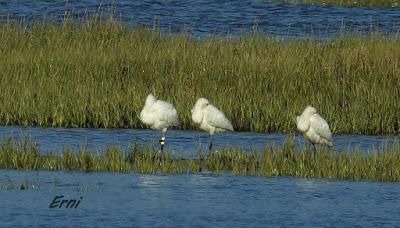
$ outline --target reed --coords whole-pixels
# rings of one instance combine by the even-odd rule
[[[55,170],[93,172],[124,172],[184,174],[208,171],[217,173],[224,172],[229,172],[235,175],[270,176],[289,176],[311,178],[320,178],[387,181],[400,181],[400,145],[396,142],[363,154],[359,150],[347,151],[342,150],[336,151],[320,148],[314,157],[312,149],[308,147],[300,148],[294,148],[294,138],[289,138],[282,146],[266,145],[262,152],[252,151],[246,151],[239,149],[226,149],[202,155],[196,158],[184,158],[180,156],[174,156],[168,152],[158,152],[154,147],[133,145],[124,152],[120,147],[112,146],[107,147],[105,151],[90,151],[81,148],[76,150],[65,148],[62,152],[42,153],[38,152],[36,143],[26,140],[17,143],[13,140],[5,140],[0,147],[0,168],[5,169],[34,170]]]
[[[309,39],[297,40],[283,40],[256,34],[247,37],[194,39],[185,35],[162,35],[144,28],[133,28],[112,20],[97,22],[89,21],[78,25],[68,20],[60,24],[35,22],[30,27],[8,23],[0,25],[0,92],[0,124],[10,125],[14,124],[27,126],[133,128],[145,127],[140,122],[138,117],[148,93],[154,93],[158,98],[170,101],[175,105],[182,121],[181,129],[196,129],[191,120],[190,110],[198,97],[206,97],[223,111],[232,122],[236,130],[263,132],[293,132],[295,128],[295,117],[300,114],[306,105],[313,105],[329,122],[334,133],[400,133],[400,38],[395,34],[384,36],[375,33],[368,36],[343,36],[322,41]],[[111,168],[119,168],[113,164]]]

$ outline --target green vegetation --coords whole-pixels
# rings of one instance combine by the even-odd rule
[[[180,174],[195,173],[205,171],[218,172],[230,172],[235,175],[284,176],[289,176],[315,178],[326,178],[360,180],[400,181],[400,147],[398,143],[378,149],[363,154],[358,150],[348,152],[342,150],[337,152],[326,149],[320,149],[314,158],[312,148],[305,148],[295,149],[292,138],[280,147],[266,145],[264,151],[260,152],[252,151],[248,152],[240,149],[226,149],[206,155],[200,150],[197,158],[186,159],[181,156],[174,156],[168,152],[158,152],[154,148],[134,145],[125,152],[118,147],[108,147],[105,152],[88,151],[84,146],[77,151],[67,148],[60,153],[56,152],[47,154],[39,153],[36,144],[26,140],[17,143],[9,138],[0,147],[0,168],[9,169],[32,170],[57,170],[90,172],[97,171],[124,172],[133,171],[139,173],[165,173]]]
[[[400,38],[394,34],[386,38],[377,34],[369,36],[345,36],[324,41],[304,40],[285,41],[256,34],[250,37],[234,38],[205,38],[199,40],[182,35],[176,36],[163,35],[140,28],[130,28],[112,20],[100,22],[89,20],[80,26],[68,21],[61,24],[35,23],[29,27],[10,24],[0,25],[0,124],[78,127],[127,127],[132,128],[143,127],[138,118],[146,96],[152,92],[160,99],[167,100],[175,104],[181,119],[183,129],[195,128],[191,120],[190,111],[197,98],[204,96],[226,113],[236,130],[293,132],[295,128],[295,117],[300,114],[307,105],[313,105],[330,124],[333,132],[352,133],[400,133]]]
[[[316,4],[344,6],[358,6],[379,7],[400,7],[400,0],[283,0],[284,2],[299,3]]]

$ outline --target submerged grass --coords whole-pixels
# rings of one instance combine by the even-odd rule
[[[35,189],[40,188],[39,184],[38,182],[34,182],[30,183],[26,181],[25,181],[21,183],[5,182],[0,182],[0,190],[22,190]]]
[[[143,127],[138,117],[146,96],[152,92],[160,99],[167,100],[175,104],[181,119],[183,129],[193,128],[190,111],[198,97],[206,97],[225,112],[236,130],[291,132],[295,130],[295,117],[300,114],[306,105],[313,105],[329,122],[333,132],[362,133],[400,133],[400,40],[397,35],[345,36],[324,41],[306,40],[283,40],[258,35],[236,38],[205,38],[199,40],[182,35],[168,36],[138,28],[131,28],[113,20],[98,22],[89,20],[79,25],[66,21],[61,24],[35,23],[28,27],[11,24],[0,24],[0,124],[76,127]]]
[[[326,149],[322,149],[316,153],[315,158],[310,147],[295,149],[292,138],[281,146],[266,145],[263,152],[247,151],[239,149],[227,149],[194,158],[183,158],[179,156],[174,156],[168,152],[160,153],[152,147],[133,145],[126,151],[114,146],[107,148],[105,152],[99,152],[89,151],[83,147],[75,151],[65,147],[64,151],[45,154],[38,152],[36,144],[28,140],[23,140],[17,144],[14,140],[8,139],[0,147],[0,168],[7,169],[32,170],[57,170],[91,172],[105,171],[112,172],[161,173],[183,174],[209,171],[217,173],[222,172],[230,172],[235,175],[270,176],[290,176],[312,178],[325,178],[359,180],[396,181],[400,181],[400,145],[396,142],[392,145],[387,145],[379,149],[373,150],[367,153],[362,153],[358,150],[350,151],[334,151]]]

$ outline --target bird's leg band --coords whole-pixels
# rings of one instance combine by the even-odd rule
[[[159,141],[161,148],[161,150],[162,152],[165,144],[165,137],[163,136]]]

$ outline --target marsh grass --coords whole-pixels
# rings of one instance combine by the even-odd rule
[[[60,154],[55,152],[46,154],[38,152],[36,144],[30,141],[23,141],[17,144],[12,140],[5,141],[0,148],[0,168],[7,169],[32,170],[57,170],[91,172],[124,172],[151,173],[187,174],[208,171],[217,173],[230,172],[235,175],[270,176],[290,176],[312,178],[325,178],[359,180],[400,181],[400,145],[396,142],[371,151],[367,153],[362,153],[357,149],[350,151],[341,150],[337,151],[321,148],[314,157],[311,147],[295,148],[293,139],[289,139],[282,146],[266,145],[262,152],[246,151],[239,149],[226,149],[210,153],[200,157],[186,159],[181,156],[174,156],[168,152],[159,152],[154,147],[133,145],[124,152],[120,147],[109,146],[104,152],[65,148]]]
[[[295,130],[295,117],[300,114],[307,104],[313,105],[329,122],[333,132],[380,134],[379,133],[400,133],[400,40],[396,34],[385,36],[374,34],[367,36],[347,35],[322,41],[309,39],[284,41],[278,38],[267,37],[256,33],[252,36],[233,38],[204,38],[199,40],[182,35],[162,35],[144,28],[132,28],[111,19],[100,22],[88,20],[80,25],[67,20],[60,24],[35,22],[30,27],[8,23],[0,25],[0,92],[0,124],[11,124],[61,127],[100,127],[133,128],[144,127],[138,117],[148,93],[153,93],[159,98],[174,103],[181,118],[182,129],[193,129],[190,111],[197,98],[205,97],[226,113],[236,130],[263,132],[268,131],[291,132]],[[110,169],[121,168],[116,164],[110,164]]]

